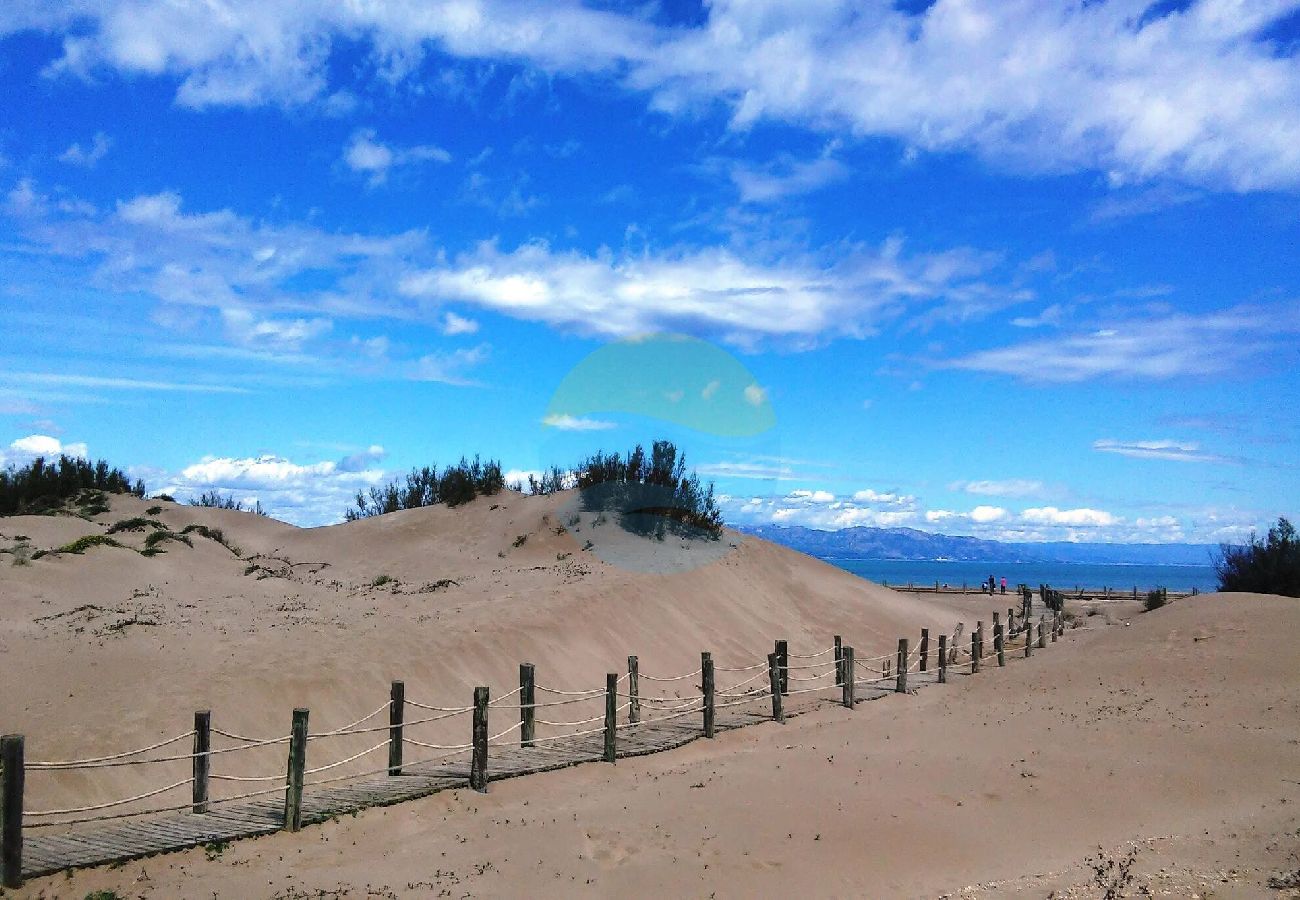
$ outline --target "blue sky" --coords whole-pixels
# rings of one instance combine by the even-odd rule
[[[908,526],[1001,539],[1232,540],[1300,507],[1296,377],[1300,315],[1300,3],[1269,0],[1178,2],[692,2],[150,3],[102,0],[50,5],[22,0],[0,12],[0,452],[7,463],[66,447],[130,466],[154,489],[232,491],[302,525],[339,520],[351,494],[409,467],[480,451],[521,472],[666,434],[719,486],[731,522]],[[760,434],[725,434],[661,405],[561,410],[565,377],[601,347],[659,332],[701,341],[697,364],[673,364],[663,394],[720,403],[769,409],[773,423]],[[714,349],[748,373],[748,384],[713,378]],[[644,385],[645,373],[614,367],[607,377]]]

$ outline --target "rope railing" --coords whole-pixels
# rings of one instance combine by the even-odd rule
[[[921,672],[921,663],[934,651],[940,670],[958,660],[980,664],[998,658],[996,628],[992,637],[978,632],[973,648],[955,640],[944,648],[949,659],[939,659],[935,643],[911,644],[906,653],[851,659],[851,673],[842,664],[841,643],[807,654],[787,653],[785,641],[778,641],[776,675],[782,689],[776,697],[768,681],[774,674],[767,662],[728,666],[715,665],[707,652],[699,669],[676,675],[655,675],[637,671],[635,657],[629,658],[629,671],[608,677],[606,689],[568,690],[533,683],[531,663],[521,666],[520,685],[488,701],[488,688],[475,688],[475,705],[439,706],[405,698],[402,682],[394,682],[392,699],[344,726],[317,732],[307,731],[307,710],[295,710],[293,734],[265,738],[210,727],[207,711],[195,715],[195,728],[143,747],[102,756],[26,763],[27,770],[54,772],[192,761],[193,776],[128,797],[91,804],[22,812],[30,828],[57,827],[190,810],[199,815],[212,806],[279,795],[285,796],[285,828],[297,828],[303,790],[380,775],[431,774],[405,771],[474,753],[469,785],[485,790],[487,748],[508,746],[554,753],[576,753],[580,759],[616,758],[613,734],[703,715],[703,734],[712,737],[716,713],[771,701],[773,718],[784,722],[780,698],[844,690],[844,704],[851,707],[856,686],[879,688],[894,681],[901,692],[907,675]],[[289,744],[289,775],[250,775],[208,771],[211,757]],[[382,733],[386,739],[343,758],[309,768],[304,764],[309,746],[324,739]],[[445,744],[421,740],[408,734],[411,728],[466,715],[474,715],[474,742]],[[605,700],[601,713],[572,720],[542,718],[536,714],[546,709]],[[135,810],[130,807],[192,785],[195,797],[188,803]],[[511,725],[489,735],[486,727],[488,710],[519,714]],[[684,696],[639,693],[636,680],[677,686]],[[207,797],[210,782],[256,787],[227,796]],[[387,765],[356,772],[353,764],[388,748]],[[193,737],[195,752],[153,754]],[[422,760],[402,760],[402,746],[429,751]],[[713,675],[732,672],[741,679],[730,685],[715,686]],[[1001,634],[1004,654],[1018,619],[1011,617]],[[407,706],[429,713],[407,721],[401,711]],[[1018,633],[1034,641],[1034,621],[1030,618]],[[212,735],[232,742],[230,746],[209,746]],[[394,718],[386,722],[371,722],[391,709]],[[581,739],[605,734],[603,753],[598,742]],[[560,733],[536,735],[538,725]],[[535,692],[550,698],[536,703]],[[1052,623],[1054,640],[1059,623]]]
[[[160,742],[145,747],[105,756],[71,760],[47,761],[37,761],[26,763],[26,768],[42,770],[75,769],[104,767],[105,764],[146,753],[178,742],[193,736],[195,732],[191,730]],[[139,760],[121,764],[128,765],[145,764],[153,762],[162,762],[185,757],[168,757],[159,759]]]

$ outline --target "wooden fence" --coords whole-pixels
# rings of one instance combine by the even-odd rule
[[[474,688],[470,706],[433,706],[408,697],[403,681],[392,682],[388,702],[344,727],[312,733],[308,709],[294,709],[288,734],[260,739],[214,728],[209,710],[195,712],[191,730],[142,748],[84,759],[25,762],[25,737],[9,734],[0,739],[0,879],[5,887],[20,885],[24,878],[68,868],[122,860],[283,829],[292,831],[342,812],[395,802],[458,786],[486,792],[490,778],[508,777],[599,759],[606,761],[668,749],[700,737],[713,738],[719,729],[787,719],[787,704],[799,698],[836,702],[851,710],[857,702],[946,681],[963,668],[973,675],[985,664],[1005,666],[1017,640],[1025,658],[1063,634],[1064,620],[1059,611],[1038,617],[1008,608],[1006,624],[993,612],[991,649],[986,652],[984,622],[972,629],[969,649],[959,643],[963,628],[938,637],[935,649],[925,628],[916,647],[901,637],[896,652],[859,660],[838,634],[830,647],[802,655],[790,652],[787,641],[779,639],[764,661],[722,667],[705,651],[696,670],[666,677],[642,672],[636,655],[628,658],[625,672],[607,674],[604,689],[568,690],[538,684],[533,664],[520,664],[518,687],[493,700],[486,685]],[[43,774],[171,763],[189,766],[189,777],[132,796],[107,802],[43,810],[24,809],[25,779]],[[285,774],[246,776],[213,770],[227,755],[278,748],[285,755]],[[382,737],[373,747],[309,768],[308,752],[342,737]],[[419,727],[456,720],[468,725],[468,743],[437,743],[414,736]],[[189,789],[185,802],[139,808],[144,801]],[[343,771],[375,755],[385,757],[383,764],[361,772]],[[564,719],[566,708],[603,706],[595,715]],[[517,721],[493,734],[489,716],[504,713]],[[237,794],[213,798],[213,784],[234,783]],[[538,735],[539,725],[555,733]],[[189,741],[188,753],[175,747]]]

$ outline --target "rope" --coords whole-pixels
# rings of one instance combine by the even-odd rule
[[[605,693],[604,689],[599,689],[583,691],[567,691],[550,688],[540,685],[536,685],[536,689],[548,693],[565,696],[584,697],[589,697]],[[640,677],[649,677],[643,675]]]
[[[310,769],[305,770],[303,774],[308,775],[315,774],[333,769],[351,762],[384,747],[388,746],[388,742],[386,741],[346,758],[333,763]]]
[[[797,690],[791,690],[786,693],[787,696],[827,690],[828,688],[839,687],[835,685],[826,685],[824,686],[809,688],[805,688]]]
[[[280,738],[268,739],[261,739],[251,738],[236,734],[227,732],[213,727],[210,732],[234,740],[242,741],[250,746],[246,748],[231,748],[234,749],[248,749],[252,747],[288,742],[292,738],[289,734]]]
[[[729,686],[724,690],[734,690],[734,689],[745,685],[762,678],[767,677],[769,673],[766,666],[764,666],[764,671],[758,673],[745,680]]]
[[[823,668],[827,666],[835,666],[834,660],[826,662],[792,666],[788,665],[778,667],[787,670],[815,669],[819,668]]]
[[[473,749],[473,744],[453,745],[440,745],[428,743],[412,739],[406,739],[405,743],[428,749],[439,750],[445,750],[458,752],[462,752]]]
[[[236,782],[259,782],[284,781],[284,776],[277,775],[265,776],[247,777],[219,774],[210,774],[208,777],[212,780],[216,780]]]
[[[681,675],[669,677],[657,677],[641,673],[640,677],[651,681],[660,682],[671,682],[683,680],[691,678],[701,674],[703,670],[701,668],[689,673]]]
[[[102,757],[59,761],[47,761],[26,763],[26,767],[32,769],[65,769],[98,767],[96,764],[117,760],[145,753],[177,742],[193,736],[196,733],[192,730],[152,745],[137,749]],[[164,760],[142,760],[137,763],[144,763]]]
[[[797,654],[788,654],[788,658],[803,659],[814,659],[825,655],[834,651],[836,647],[832,646],[816,653],[803,655]]]
[[[167,812],[173,812],[192,808],[191,802],[180,805],[136,811],[89,817],[67,820],[24,823],[25,828],[61,827],[94,822],[100,822]],[[279,787],[276,792],[283,791]]]
[[[658,696],[636,695],[635,699],[650,703],[666,702],[671,703],[687,700],[692,698]],[[633,695],[620,693],[615,695],[619,698],[629,700],[633,699]],[[698,697],[693,699],[699,699]]]
[[[536,719],[536,723],[553,727],[574,727],[598,721],[603,721],[604,715],[603,713],[588,719],[580,720],[569,722],[556,722],[540,719]]]
[[[495,735],[490,736],[487,740],[488,744],[501,738],[522,727],[523,722],[520,721]]]
[[[407,698],[406,703],[421,709],[435,712],[458,713],[469,712],[473,710],[474,706],[448,708],[429,705],[424,704]]]
[[[821,674],[803,677],[793,675],[789,676],[789,681],[817,681],[834,675],[835,673],[831,671],[828,671]]]
[[[89,806],[53,810],[33,811],[25,811],[23,816],[50,816],[89,812],[116,807],[152,797],[192,783],[192,777],[164,787],[132,797]]]
[[[522,685],[509,692],[493,700],[489,701],[488,706],[493,707],[515,695],[521,693],[522,689]]]
[[[309,739],[329,737],[344,734],[354,733],[349,730],[363,723],[389,708],[391,704],[386,701],[382,706],[351,723],[333,731],[322,732],[314,734],[309,734]]]
[[[768,667],[766,662],[762,662],[750,666],[730,667],[715,666],[715,671],[724,672],[740,672],[749,671],[760,668],[765,669]]]

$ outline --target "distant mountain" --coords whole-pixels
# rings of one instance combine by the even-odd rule
[[[1152,565],[1209,565],[1217,546],[1197,544],[1117,544],[1056,542],[1034,543],[1011,543],[932,533],[909,528],[880,528],[863,526],[827,531],[798,526],[762,525],[739,530],[819,558],[832,559],[958,560],[965,561]]]

